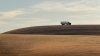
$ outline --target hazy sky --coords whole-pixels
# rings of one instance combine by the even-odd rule
[[[60,23],[60,21],[70,21],[73,25],[78,24],[100,24],[100,0],[0,0],[0,33],[11,30],[19,28],[34,26],[47,25],[59,25]]]

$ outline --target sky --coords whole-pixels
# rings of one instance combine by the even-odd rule
[[[100,23],[100,0],[0,0],[0,33],[1,33],[12,30],[20,28],[29,27],[37,26],[50,25],[60,25],[60,22],[63,21],[68,21],[72,23],[72,25],[80,25],[95,24],[99,25]]]

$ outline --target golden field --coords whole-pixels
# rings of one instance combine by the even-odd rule
[[[35,35],[19,34],[0,34],[0,56],[100,56],[100,36],[98,35]]]

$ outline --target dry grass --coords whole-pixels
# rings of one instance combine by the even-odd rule
[[[5,34],[1,34],[0,37],[0,56],[100,56],[100,36],[88,35],[21,35]]]
[[[59,35],[100,35],[100,25],[78,25],[64,26],[59,25],[56,25],[52,26],[43,26],[31,27],[23,28],[10,31],[4,33],[7,34],[49,34],[56,35],[54,34]]]

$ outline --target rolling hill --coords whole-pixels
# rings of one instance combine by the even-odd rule
[[[34,35],[18,34],[0,34],[0,56],[100,56],[100,36],[92,35]]]
[[[29,27],[18,29],[13,30],[3,33],[4,34],[45,34],[58,35],[100,35],[100,25],[70,25],[72,26],[64,25],[55,25],[51,26],[41,26]]]
[[[55,25],[51,26],[41,26],[29,27],[17,29],[2,33],[1,35],[0,33],[0,56],[100,56],[100,47],[99,49],[100,45],[100,25],[73,25],[69,26],[61,25]]]

